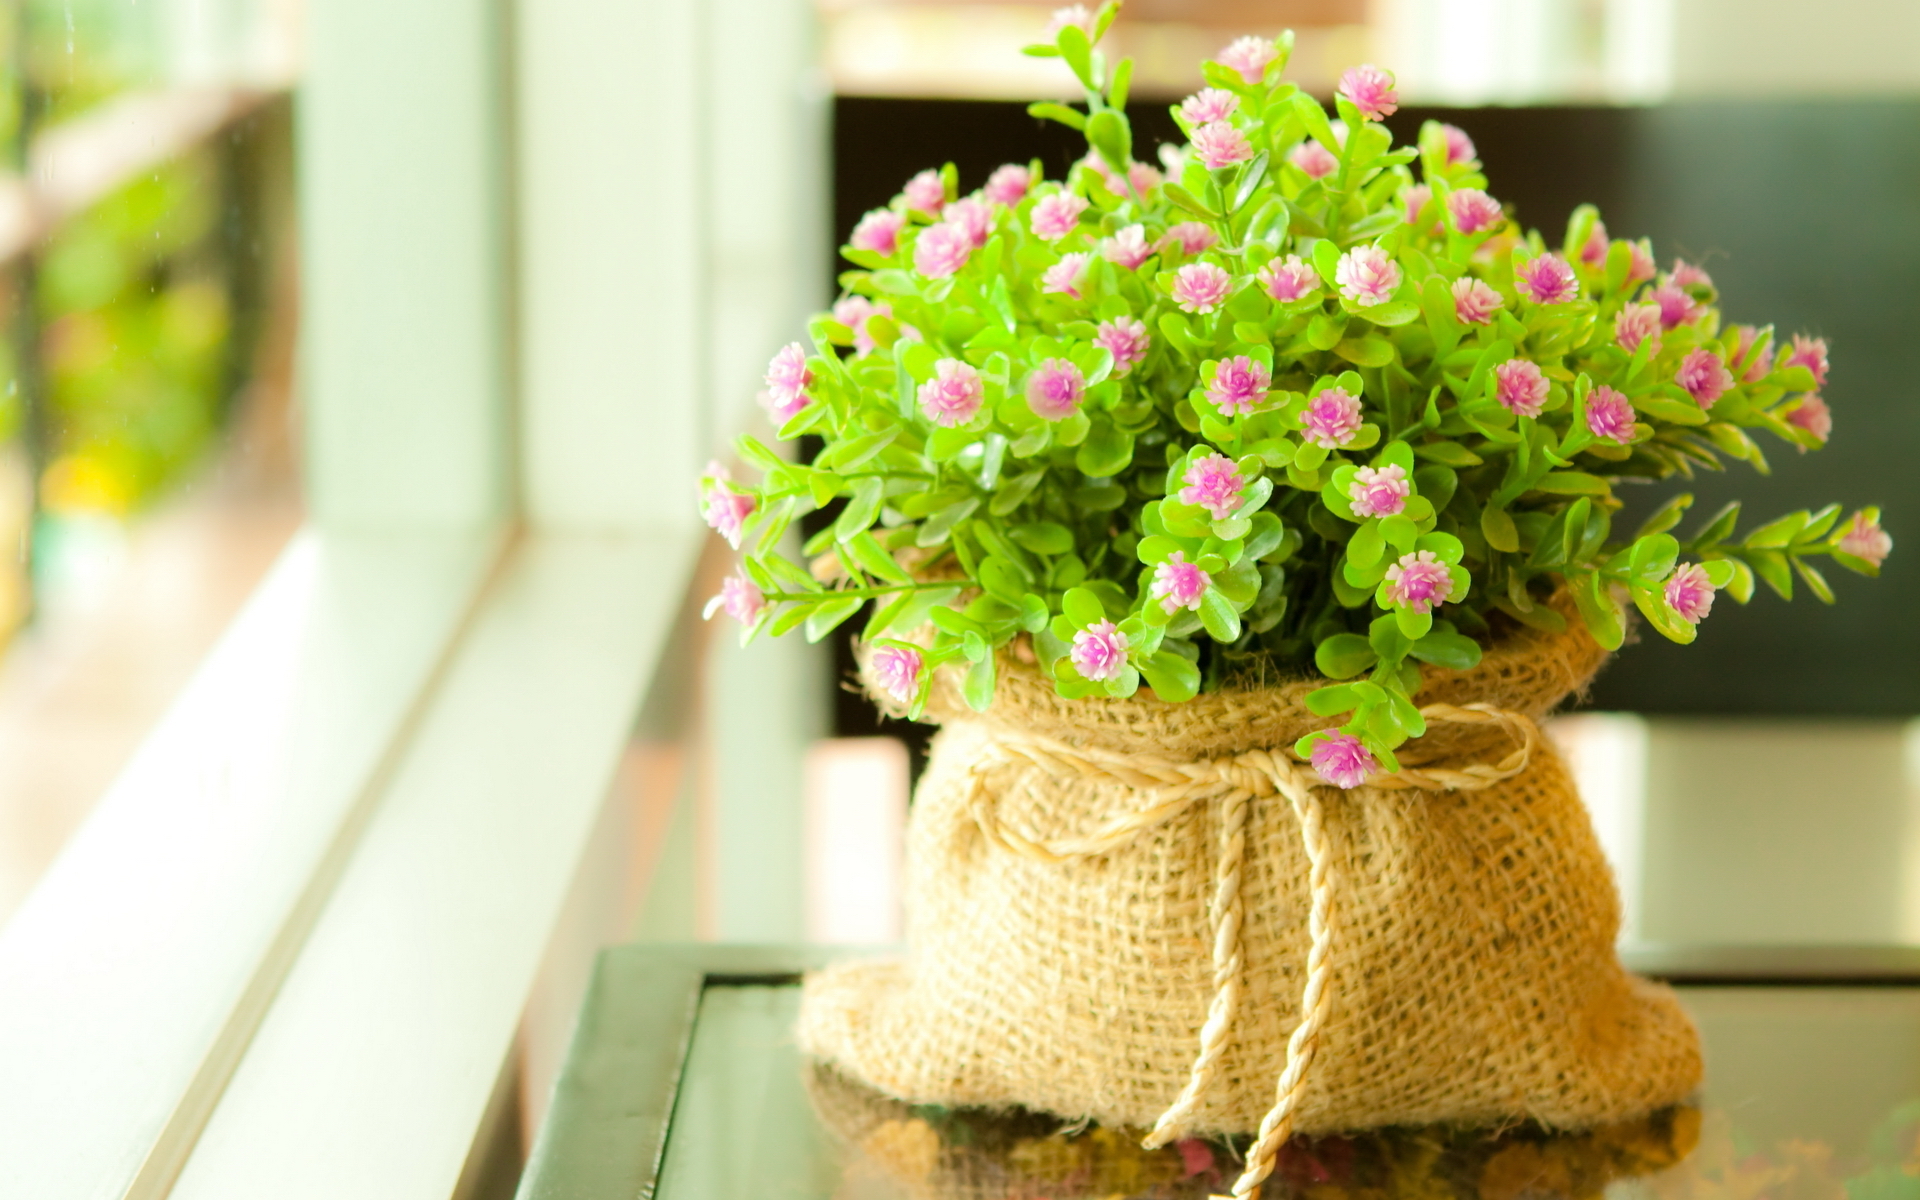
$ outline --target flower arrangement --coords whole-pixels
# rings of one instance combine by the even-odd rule
[[[1593,207],[1576,210],[1558,247],[1519,227],[1493,196],[1466,132],[1429,121],[1415,147],[1396,147],[1380,121],[1398,107],[1393,75],[1368,65],[1345,72],[1333,116],[1282,76],[1292,39],[1240,38],[1202,68],[1208,86],[1173,109],[1188,144],[1159,149],[1160,169],[1136,160],[1125,108],[1132,62],[1107,63],[1096,47],[1118,5],[1057,13],[1054,40],[1026,52],[1063,59],[1085,87],[1084,109],[1043,102],[1030,110],[1084,132],[1090,151],[1062,180],[1044,180],[1039,163],[1005,165],[964,196],[952,166],[917,174],[889,206],[863,216],[844,247],[843,297],[770,363],[763,400],[785,442],[811,434],[825,443],[810,463],[792,462],[751,436],[738,439],[740,457],[765,473],[756,486],[713,466],[701,482],[705,516],[743,555],[715,602],[749,630],[821,637],[865,608],[873,678],[917,716],[937,668],[960,667],[969,705],[990,705],[1000,647],[1037,660],[1065,697],[1130,696],[1143,682],[1168,703],[1242,680],[1317,673],[1329,680],[1307,703],[1332,723],[1295,748],[1343,788],[1398,767],[1393,750],[1422,733],[1419,663],[1469,669],[1504,628],[1563,629],[1570,610],[1607,649],[1623,644],[1631,605],[1664,637],[1690,643],[1721,590],[1746,604],[1759,580],[1789,599],[1796,581],[1831,603],[1818,558],[1873,576],[1892,545],[1875,509],[1798,511],[1738,535],[1737,503],[1676,535],[1692,497],[1679,494],[1628,535],[1612,528],[1622,483],[1685,477],[1735,458],[1766,472],[1758,431],[1805,452],[1829,439],[1825,341],[1721,323],[1709,275],[1683,260],[1661,273],[1648,242],[1611,238]],[[796,517],[839,505],[796,562],[779,547]]]

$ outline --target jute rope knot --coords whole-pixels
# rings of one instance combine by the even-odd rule
[[[1278,1152],[1291,1136],[1319,1039],[1333,1008],[1337,881],[1321,795],[1330,782],[1283,751],[1255,750],[1224,758],[1185,762],[1071,746],[1042,736],[1004,735],[972,766],[967,808],[987,841],[1010,852],[1053,865],[1112,853],[1198,804],[1219,802],[1221,842],[1210,914],[1213,933],[1213,993],[1188,1082],[1145,1139],[1150,1149],[1182,1137],[1222,1067],[1245,986],[1243,883],[1247,826],[1253,801],[1278,795],[1286,798],[1296,815],[1309,865],[1309,948],[1298,1024],[1289,1038],[1285,1066],[1277,1081],[1275,1103],[1263,1119],[1232,1196],[1252,1200],[1274,1168]],[[1111,818],[1091,833],[1049,841],[1010,826],[999,818],[987,777],[1010,768],[1034,768],[1054,779],[1127,786],[1147,794],[1147,806]],[[1497,762],[1411,767],[1369,778],[1363,787],[1384,790],[1467,791],[1487,788],[1526,770],[1540,735],[1537,725],[1527,716],[1481,703],[1462,707],[1436,703],[1419,710],[1429,724],[1499,725],[1516,747]]]

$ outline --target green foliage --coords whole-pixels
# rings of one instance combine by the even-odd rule
[[[1065,696],[1129,695],[1141,682],[1176,703],[1239,678],[1314,673],[1336,681],[1309,701],[1392,767],[1392,749],[1425,730],[1414,702],[1422,668],[1469,670],[1505,628],[1561,629],[1578,619],[1608,648],[1623,643],[1631,604],[1664,636],[1690,641],[1700,614],[1668,587],[1691,561],[1743,604],[1756,577],[1786,596],[1796,580],[1830,600],[1813,556],[1871,572],[1874,547],[1834,533],[1837,510],[1792,514],[1736,538],[1737,509],[1713,516],[1685,541],[1675,534],[1691,498],[1681,495],[1630,536],[1616,538],[1617,484],[1684,477],[1734,457],[1765,468],[1753,430],[1811,449],[1819,439],[1789,417],[1815,384],[1806,362],[1773,355],[1771,331],[1722,330],[1711,283],[1693,267],[1655,276],[1644,248],[1608,239],[1591,207],[1577,211],[1554,260],[1541,236],[1503,219],[1467,235],[1457,231],[1449,197],[1488,186],[1476,160],[1449,156],[1447,130],[1430,124],[1416,148],[1396,149],[1343,98],[1344,131],[1273,67],[1258,84],[1208,63],[1208,81],[1233,94],[1241,160],[1209,170],[1189,148],[1162,148],[1165,175],[1134,162],[1129,128],[1098,42],[1106,8],[1090,36],[1072,24],[1031,54],[1061,58],[1086,87],[1084,108],[1039,103],[1031,111],[1084,132],[1090,152],[1064,182],[1038,181],[1010,206],[997,202],[964,266],[929,276],[919,245],[945,217],[892,204],[904,224],[893,253],[850,247],[836,319],[814,322],[805,397],[780,434],[817,433],[826,445],[810,466],[790,463],[748,439],[742,455],[767,473],[758,488],[706,481],[752,498],[744,566],[767,602],[755,626],[818,635],[872,601],[864,637],[914,640],[926,654],[916,711],[936,666],[964,662],[967,700],[990,701],[995,649],[1023,637]],[[836,518],[805,552],[834,555],[830,572],[782,558],[776,537],[795,514],[831,507]],[[1623,310],[1665,298],[1678,315],[1629,352],[1616,331]],[[1082,673],[1072,647],[1094,637],[1124,641],[1125,665],[1097,680]],[[1681,363],[1702,350],[1733,369],[1732,381],[1701,404]],[[1045,239],[1035,230],[1066,194],[1086,201],[1071,232]],[[1577,285],[1569,296],[1541,296],[1528,273],[1559,262]],[[1316,178],[1295,162],[1309,140],[1333,154],[1336,167]],[[1370,257],[1385,282],[1369,293],[1348,279]],[[1063,403],[1044,381],[1074,373],[1080,389]],[[1191,282],[1211,272],[1226,295],[1196,299]],[[1515,358],[1536,390],[1511,394]],[[1287,289],[1278,275],[1305,272],[1313,287]],[[976,389],[941,393],[951,376]],[[1470,287],[1482,308],[1455,302]]]

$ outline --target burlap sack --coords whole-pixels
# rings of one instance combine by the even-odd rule
[[[928,712],[941,725],[910,819],[906,905],[910,958],[831,967],[806,979],[799,1035],[803,1049],[892,1094],[917,1103],[1028,1108],[1154,1130],[1156,1143],[1195,1133],[1260,1133],[1248,1175],[1264,1175],[1285,1136],[1423,1123],[1500,1124],[1528,1118],[1550,1128],[1579,1129],[1630,1118],[1687,1098],[1702,1074],[1696,1031],[1669,990],[1628,975],[1613,953],[1620,912],[1611,874],[1564,765],[1531,723],[1589,680],[1604,654],[1577,626],[1567,635],[1514,634],[1469,672],[1431,671],[1418,699],[1436,721],[1402,778],[1343,792],[1323,785],[1285,749],[1325,723],[1300,704],[1316,681],[1204,695],[1189,703],[1060,699],[1035,669],[1007,658],[992,709],[975,715],[942,679]]]

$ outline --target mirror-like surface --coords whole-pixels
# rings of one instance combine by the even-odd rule
[[[1920,987],[1729,987],[1681,989],[1705,1039],[1709,1078],[1700,1104],[1597,1130],[1558,1134],[1523,1127],[1504,1131],[1413,1129],[1295,1141],[1265,1195],[1306,1200],[1579,1200],[1604,1194],[1620,1200],[1898,1200],[1920,1194]],[[800,999],[797,987],[729,986],[707,989],[674,1118],[659,1195],[662,1200],[745,1198],[1024,1200],[1172,1200],[1224,1192],[1238,1173],[1233,1143],[1189,1141],[1158,1152],[1144,1151],[1133,1132],[1071,1125],[1041,1114],[991,1114],[905,1105],[802,1058],[790,1035]]]

